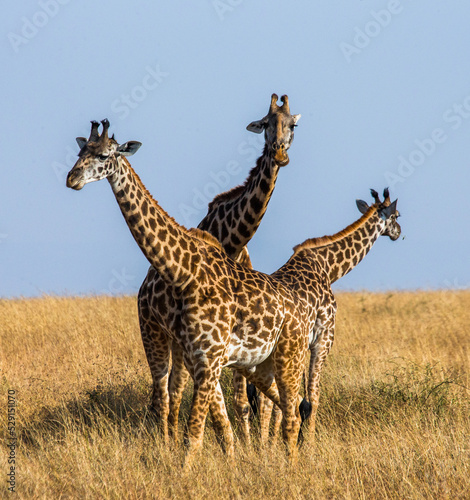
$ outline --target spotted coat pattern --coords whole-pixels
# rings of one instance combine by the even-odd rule
[[[283,413],[282,430],[289,457],[294,461],[296,457],[296,442],[300,421],[297,399],[300,385],[301,371],[308,345],[308,335],[304,305],[292,291],[270,276],[244,267],[227,256],[219,242],[210,234],[199,229],[187,230],[170,217],[151,196],[125,157],[134,153],[141,144],[133,141],[120,145],[107,134],[109,124],[106,119],[103,123],[103,134],[98,136],[98,122],[93,122],[89,140],[76,139],[81,147],[78,160],[67,176],[67,186],[79,191],[86,183],[107,178],[133,237],[155,270],[165,282],[171,284],[181,305],[177,315],[171,317],[171,334],[153,338],[169,362],[171,343],[176,342],[181,349],[184,363],[194,381],[193,401],[185,437],[187,447],[186,464],[190,465],[202,443],[205,421],[209,406],[218,406],[216,428],[229,454],[233,456],[233,437],[220,390],[219,377],[224,366],[237,368],[280,407]],[[162,306],[156,302],[150,307],[157,308]]]
[[[197,227],[208,232],[218,240],[227,254],[246,267],[252,267],[246,246],[256,231],[263,217],[274,189],[280,167],[287,165],[288,160],[287,152],[293,142],[294,128],[301,115],[291,115],[287,96],[281,96],[282,106],[277,105],[278,96],[273,93],[268,114],[261,120],[251,123],[246,129],[258,133],[265,131],[265,145],[263,153],[250,173],[244,184],[219,195],[209,204],[208,213]],[[161,348],[163,336],[176,337],[177,319],[183,306],[178,292],[151,267],[140,289],[138,297],[139,318],[142,338],[153,380],[152,407],[158,418],[162,434],[166,439],[167,433],[177,437],[179,409],[183,393],[189,374],[184,365],[183,353],[177,342],[172,343],[172,371],[168,377],[167,352]],[[241,436],[245,441],[249,441],[249,405],[244,388],[237,382],[243,376],[234,373],[235,381],[235,412],[238,418]],[[212,413],[218,409],[219,405],[213,405]]]
[[[295,292],[299,299],[305,303],[308,319],[310,359],[306,395],[308,405],[307,436],[311,439],[314,433],[316,413],[319,401],[319,386],[321,370],[333,344],[337,305],[330,285],[350,272],[368,253],[380,235],[384,235],[395,241],[400,236],[401,228],[397,221],[399,213],[396,209],[396,201],[391,204],[388,190],[384,190],[384,201],[380,202],[376,191],[371,190],[376,202],[370,207],[362,200],[357,201],[358,208],[364,214],[357,221],[335,235],[309,239],[294,248],[294,253],[287,263],[271,276]],[[259,405],[263,406],[263,397]]]

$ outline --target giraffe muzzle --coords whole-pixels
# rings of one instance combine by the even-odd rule
[[[401,227],[397,224],[398,227],[397,228],[395,232],[391,235],[390,234],[390,239],[393,241],[395,241],[400,237],[401,233]]]
[[[284,143],[280,143],[282,144],[274,144],[273,146],[274,152],[275,150],[274,159],[282,166],[286,166],[289,162],[289,158]]]
[[[79,172],[71,170],[68,175],[66,182],[66,186],[75,190],[81,190],[85,184],[85,182],[82,175],[81,177]]]

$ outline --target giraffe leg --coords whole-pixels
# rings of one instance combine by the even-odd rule
[[[169,382],[169,412],[168,423],[170,436],[177,441],[178,435],[178,429],[179,413],[182,397],[190,375],[184,363],[183,355],[183,351],[175,340],[172,345],[172,367]]]
[[[176,441],[178,434],[179,411],[183,393],[189,379],[190,375],[184,363],[183,351],[177,343],[173,341],[172,350],[172,357],[173,361],[169,384],[170,392],[169,433]],[[234,451],[233,446],[233,435],[226,409],[222,391],[218,383],[213,401],[209,404],[214,427],[217,438],[222,448],[227,455],[233,455]]]
[[[258,401],[262,401],[263,405],[260,410],[260,405],[258,402],[258,414],[261,410],[266,414],[263,432],[266,443],[268,435],[270,420],[272,418],[273,443],[276,440],[279,433],[283,413],[280,407],[280,400],[278,388],[274,379],[273,372],[272,358],[270,356],[266,361],[259,365],[252,371],[247,370],[243,372],[250,383],[256,386],[261,392],[258,397]],[[296,400],[297,407],[301,405],[302,397],[297,393]],[[265,411],[266,405],[270,411]],[[271,418],[271,408],[273,413]]]
[[[260,433],[260,443],[266,443],[268,442],[270,422],[271,422],[271,417],[274,404],[271,400],[262,393],[258,393],[258,409]]]
[[[272,445],[276,443],[279,439],[282,420],[283,414],[280,406],[273,404],[268,398],[264,398],[265,404],[268,403],[270,413],[268,413],[268,418],[270,418],[270,444]],[[303,400],[300,394],[297,398],[297,406],[300,408]]]
[[[300,386],[300,379],[301,373],[297,366],[292,367],[284,367],[276,371],[276,376],[280,400],[280,405],[283,417],[281,424],[283,440],[285,444],[289,462],[294,465],[297,461],[297,442],[301,421],[299,407],[297,403]]]
[[[150,410],[156,415],[159,430],[165,442],[168,442],[168,416],[169,406],[168,383],[168,369],[170,354],[170,340],[162,329],[153,327],[149,319],[149,310],[147,302],[139,296],[139,300],[138,304],[141,335],[153,382],[153,386]]]
[[[233,381],[234,389],[233,406],[235,415],[236,415],[239,433],[242,440],[246,445],[250,445],[250,424],[249,420],[250,414],[250,406],[247,395],[247,387],[246,378],[239,371],[234,369],[233,372]]]
[[[282,412],[282,432],[284,441],[286,445],[288,456],[291,463],[295,463],[297,458],[297,440],[300,427],[300,421],[299,402],[301,398],[299,395],[301,372],[300,365],[297,361],[284,368],[282,360],[275,363],[281,367],[279,369],[276,365],[276,378],[277,384],[273,379],[273,375],[272,366],[266,365],[266,362],[257,366],[257,369],[251,373],[247,373],[247,378],[269,398],[273,403],[279,407]]]
[[[271,443],[273,444],[277,442],[281,425],[282,419],[282,412],[280,407],[276,405],[274,405],[272,410],[271,423],[271,433],[272,431],[271,439]]]
[[[260,443],[267,443],[269,436],[271,440],[270,443],[272,444],[276,443],[278,438],[282,420],[282,411],[278,404],[274,404],[273,399],[279,402],[279,395],[275,381],[273,381],[268,394],[274,395],[274,398],[261,391],[258,391],[255,400],[256,412],[259,416],[260,434]],[[299,408],[303,401],[302,397],[298,394],[297,401]],[[252,391],[256,392],[256,388],[252,385]],[[251,378],[250,380],[255,380],[255,378]]]
[[[234,439],[231,425],[228,416],[222,391],[219,381],[217,382],[215,394],[210,405],[210,410],[216,437],[222,449],[231,460],[234,456]]]
[[[302,374],[304,370],[305,357],[308,349],[308,334],[302,325],[306,325],[306,321],[301,317],[296,317],[296,324],[287,323],[281,333],[280,340],[273,355],[273,368],[279,393],[280,405],[283,417],[281,424],[282,434],[289,462],[292,466],[297,462],[298,452],[297,444],[301,422],[300,412],[298,403],[300,398],[299,392],[301,384]]]
[[[316,419],[316,415],[319,403],[320,391],[319,387],[320,381],[321,370],[332,346],[334,338],[334,317],[324,329],[315,343],[310,350],[311,351],[309,367],[309,376],[307,390],[307,401],[311,404],[310,416],[305,420],[306,427],[304,440],[310,444],[314,441]]]
[[[222,369],[220,354],[211,360],[206,352],[198,349],[192,352],[192,356],[187,355],[188,361],[190,363],[189,357],[194,360],[191,370],[194,380],[194,390],[191,410],[184,436],[184,443],[186,448],[184,468],[190,468],[198,452],[202,446],[206,418],[211,402],[216,416],[216,425],[220,431],[222,423],[220,422],[224,421],[224,430],[228,429],[226,425],[231,426],[225,412],[220,411],[220,405],[224,404],[223,399],[216,401],[218,392],[217,388]]]
[[[226,410],[223,396],[219,381],[222,370],[222,361],[224,357],[219,350],[219,344],[213,346],[213,351],[200,349],[198,344],[194,343],[191,352],[183,351],[185,363],[189,370],[194,381],[194,390],[191,411],[184,434],[184,442],[186,450],[184,468],[190,468],[195,457],[202,446],[204,435],[204,428],[209,408],[211,408],[214,417],[215,429],[217,436],[224,439],[227,453],[233,456],[233,436]],[[228,332],[221,332],[221,337],[225,339],[229,338]]]

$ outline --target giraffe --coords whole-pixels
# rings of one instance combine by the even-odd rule
[[[333,236],[318,238],[312,238],[295,247],[293,257],[282,267],[271,275],[297,290],[304,297],[309,297],[308,301],[315,302],[313,297],[324,296],[323,303],[319,309],[311,331],[312,340],[309,347],[311,352],[308,377],[305,377],[305,388],[306,396],[300,406],[302,421],[307,420],[306,424],[308,436],[313,435],[315,427],[315,417],[319,399],[319,385],[321,370],[333,343],[336,308],[336,303],[330,285],[351,271],[367,254],[379,235],[388,235],[393,241],[399,237],[401,229],[396,220],[400,213],[396,209],[396,201],[391,205],[388,188],[384,192],[384,203],[380,201],[378,193],[374,190],[370,190],[376,204],[370,208],[365,201],[357,200],[357,205],[364,217]],[[270,421],[272,417],[272,436],[275,441],[279,425],[278,408],[273,405],[249,383],[247,391],[250,395],[250,403],[260,415],[260,430],[262,443],[267,440]],[[319,266],[313,267],[314,260]],[[240,385],[245,381],[239,380]]]
[[[311,439],[315,429],[315,417],[319,402],[319,384],[322,367],[333,344],[337,305],[330,285],[352,270],[368,253],[379,236],[387,236],[393,241],[397,240],[402,232],[397,220],[400,215],[396,208],[397,200],[391,203],[388,189],[384,189],[384,202],[381,202],[376,190],[370,190],[375,201],[371,207],[364,200],[356,200],[357,206],[362,215],[358,220],[335,235],[309,239],[294,247],[294,253],[287,263],[271,275],[285,285],[296,291],[301,299],[307,301],[309,310],[309,339],[310,359],[305,401],[301,404],[301,411],[307,419],[307,436]]]
[[[282,106],[277,105],[278,98],[277,94],[272,94],[268,113],[264,118],[250,123],[246,128],[253,133],[265,133],[265,144],[263,152],[250,172],[244,184],[216,196],[209,205],[207,214],[197,227],[208,232],[220,242],[227,255],[248,267],[252,267],[246,245],[255,233],[263,217],[275,186],[279,169],[289,163],[288,151],[292,143],[294,135],[294,129],[301,115],[291,115],[287,94],[281,97]],[[159,422],[161,433],[166,441],[168,433],[177,437],[179,409],[184,388],[190,375],[184,366],[183,354],[177,342],[172,343],[172,369],[169,377],[165,352],[160,350],[157,340],[161,335],[174,336],[170,331],[176,327],[174,320],[182,306],[182,302],[169,283],[163,280],[152,266],[140,288],[138,300],[139,321],[143,343],[153,380],[153,387],[151,408],[155,413]],[[234,371],[235,401],[234,407],[242,439],[249,443],[249,412],[250,408],[240,373]]]
[[[308,347],[309,332],[306,328],[306,310],[303,303],[292,291],[277,280],[265,274],[242,266],[226,255],[219,241],[210,234],[200,229],[187,229],[177,223],[153,198],[126,159],[139,149],[142,143],[131,141],[121,144],[108,135],[109,121],[102,120],[103,130],[99,136],[99,122],[93,122],[89,139],[76,138],[80,149],[78,160],[67,175],[66,186],[78,191],[90,182],[107,178],[131,233],[145,256],[164,281],[171,284],[183,305],[174,319],[172,337],[161,335],[158,339],[160,352],[165,352],[168,367],[172,340],[176,340],[182,351],[185,365],[194,381],[193,401],[185,435],[185,466],[189,468],[202,444],[205,421],[210,406],[216,418],[216,432],[224,443],[227,454],[232,457],[234,452],[233,436],[220,388],[219,377],[224,366],[237,368],[280,407],[283,414],[282,431],[288,457],[293,464],[297,456],[296,442],[300,424],[300,416],[297,404],[302,368]]]

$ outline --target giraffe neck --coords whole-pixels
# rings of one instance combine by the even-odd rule
[[[294,248],[296,253],[303,249],[312,249],[316,258],[321,257],[323,268],[327,273],[331,283],[336,281],[351,271],[368,253],[379,236],[382,234],[385,227],[385,222],[377,215],[377,206],[373,205],[360,219],[335,235],[311,239]]]
[[[265,213],[276,183],[280,165],[275,161],[266,144],[262,156],[258,158],[256,165],[250,172],[244,184],[219,195],[209,204],[209,211],[198,227],[207,231],[219,240],[227,254],[235,260],[242,250],[254,235]]]
[[[200,242],[190,234],[162,209],[150,194],[127,160],[121,156],[115,160],[117,164],[114,174],[108,178],[122,213],[133,236],[146,258],[159,273],[165,281],[169,282],[176,286],[181,286],[190,281],[195,276],[201,258],[198,251]]]
[[[352,234],[322,249],[319,249],[319,253],[324,256],[325,264],[331,283],[336,281],[351,271],[368,253],[377,239],[380,235],[380,224],[374,224],[368,221],[361,229],[356,231]]]

